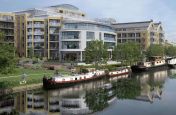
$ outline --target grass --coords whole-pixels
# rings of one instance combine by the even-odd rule
[[[23,86],[23,85],[20,85],[20,81],[22,80],[21,76],[23,73],[27,74],[27,79],[26,77],[27,84],[27,85],[29,84],[33,84],[42,83],[42,79],[44,75],[48,76],[52,76],[54,74],[54,70],[37,69],[36,70],[32,69],[16,68],[17,69],[13,72],[15,73],[5,74],[7,75],[0,74],[0,88],[10,88],[19,86]],[[26,85],[25,83],[24,86],[25,84]]]
[[[14,72],[12,73],[7,74],[3,75],[5,74],[0,74],[0,88],[10,88],[15,87],[28,85],[42,83],[43,76],[45,75],[46,77],[51,76],[53,76],[55,72],[55,70],[38,69],[30,69],[20,68],[16,68]],[[65,75],[69,75],[72,73],[62,68],[57,71],[60,73]],[[27,76],[26,79],[27,83],[25,84],[20,84],[20,81],[22,81],[22,75],[24,72]]]

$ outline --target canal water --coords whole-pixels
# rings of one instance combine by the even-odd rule
[[[84,114],[103,115],[176,115],[176,69],[172,69],[168,70],[162,70],[142,73],[129,75],[125,75],[111,78],[112,79],[103,79],[98,81],[94,81],[87,83],[77,85],[73,87],[63,89],[59,89],[46,91],[42,89],[25,90],[17,93],[12,94],[4,95],[0,97],[0,114],[5,115],[9,114],[14,115],[60,115],[70,115],[79,114],[86,115]]]

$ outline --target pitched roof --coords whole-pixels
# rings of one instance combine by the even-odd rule
[[[133,28],[137,27],[135,28],[144,27],[148,27],[149,26],[152,21],[153,23],[153,20],[150,20],[150,21],[136,22],[120,23],[113,24],[111,25],[115,28],[132,28],[135,27]]]

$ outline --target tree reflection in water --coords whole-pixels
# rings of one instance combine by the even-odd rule
[[[108,106],[108,101],[113,98],[113,96],[118,98],[119,99],[133,99],[137,96],[140,95],[141,89],[139,81],[133,78],[130,78],[126,79],[121,79],[111,83],[112,84],[112,88],[109,89],[103,88],[94,89],[90,91],[86,91],[86,93],[85,100],[89,109],[95,112],[95,111],[99,111],[104,109],[104,108]],[[111,94],[113,95],[108,95]]]
[[[134,99],[135,97],[140,95],[141,90],[140,83],[137,79],[133,78],[130,78],[126,79],[122,79],[115,81],[117,82],[112,82],[113,86],[115,89],[115,93],[118,99]]]
[[[97,111],[103,110],[104,108],[108,106],[108,102],[107,104],[108,99],[108,95],[105,89],[101,88],[97,88],[99,89],[94,89],[90,91],[86,91],[85,100],[87,104],[87,106],[88,106],[90,110]]]
[[[119,100],[127,99],[139,101],[154,103],[153,102],[155,98],[161,99],[162,91],[163,86],[166,80],[168,75],[166,70],[164,71],[162,71],[147,73],[138,74],[134,76],[126,78],[118,79],[115,80],[110,82],[109,84],[110,84],[113,86],[109,89],[99,88],[91,90],[92,91],[86,91],[85,101],[86,101],[88,108],[94,112],[99,111],[103,109],[108,106],[110,98],[109,97],[109,93],[110,91],[113,92],[113,96],[117,98]]]

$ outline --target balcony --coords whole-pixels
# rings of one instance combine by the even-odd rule
[[[32,32],[27,32],[27,35],[32,35]]]
[[[50,22],[49,25],[52,26],[60,26],[62,24],[58,22]]]
[[[34,28],[44,28],[44,24],[34,24]]]
[[[79,36],[69,35],[65,36],[62,36],[62,39],[79,39]]]
[[[14,36],[14,33],[6,33],[5,36]]]
[[[14,29],[14,27],[12,26],[0,25],[0,28],[3,29]]]
[[[59,34],[59,32],[51,31],[48,33],[53,34]]]
[[[34,39],[34,42],[44,42],[44,39]]]
[[[104,40],[114,42],[116,41],[115,38],[105,37],[104,36]]]
[[[34,31],[34,35],[44,35],[44,32],[40,31]]]
[[[32,28],[32,24],[28,24],[27,27],[28,28]]]
[[[0,21],[11,22],[15,21],[11,18],[6,18],[0,17]]]
[[[28,42],[32,42],[32,39],[28,39]]]

